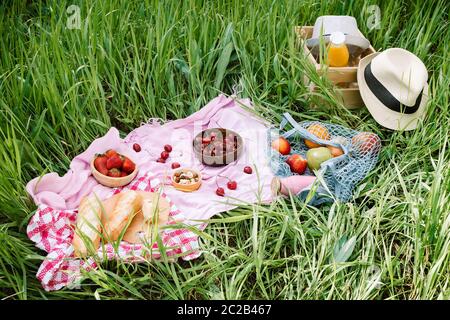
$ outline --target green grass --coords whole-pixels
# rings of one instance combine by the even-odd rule
[[[373,30],[366,28],[368,1],[144,1],[140,0],[120,1],[11,1],[0,6],[0,193],[0,297],[11,299],[119,299],[138,298],[161,299],[260,299],[450,299],[450,119],[449,98],[450,76],[449,1],[378,1],[381,9],[381,28]],[[276,123],[285,109],[298,120],[318,119],[378,134],[382,140],[383,148],[377,168],[360,184],[351,202],[316,208],[307,206],[294,198],[264,206],[259,205],[243,206],[213,219],[200,242],[206,254],[194,261],[175,264],[164,261],[137,265],[110,262],[88,275],[79,289],[69,289],[48,293],[43,290],[34,276],[45,254],[27,239],[25,228],[36,208],[25,192],[25,184],[34,177],[53,171],[63,174],[68,168],[71,159],[112,126],[119,128],[124,135],[151,117],[166,119],[182,118],[198,110],[221,91],[230,94],[235,83],[242,84],[242,96],[252,98],[260,114]],[[348,14],[356,16],[360,28],[378,51],[397,46],[413,51],[424,61],[429,71],[431,98],[426,118],[417,130],[410,132],[394,132],[380,127],[365,109],[350,112],[337,102],[330,84],[316,77],[295,45],[293,25],[312,25],[316,17],[323,14]],[[81,6],[82,30],[66,30],[67,7],[72,4]],[[305,74],[319,83],[320,90],[314,97],[301,82]],[[309,107],[320,99],[327,101],[328,106]]]

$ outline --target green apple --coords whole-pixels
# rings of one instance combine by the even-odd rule
[[[320,169],[320,164],[332,158],[332,155],[329,149],[325,147],[319,147],[317,148],[313,148],[308,150],[306,154],[306,155],[308,166],[311,171]]]

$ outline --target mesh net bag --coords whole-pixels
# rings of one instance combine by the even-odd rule
[[[375,167],[381,147],[381,142],[379,138],[376,134],[368,132],[361,132],[337,125],[314,121],[306,121],[298,123],[291,117],[289,113],[285,113],[279,129],[275,128],[268,129],[268,150],[271,168],[274,174],[279,177],[286,177],[298,174],[292,172],[286,161],[289,155],[283,156],[277,151],[270,147],[273,140],[281,136],[287,139],[291,145],[291,150],[290,155],[295,154],[299,154],[306,158],[306,153],[311,147],[324,146],[331,146],[341,148],[344,154],[333,158],[322,163],[317,173],[323,177],[322,181],[326,182],[326,189],[337,199],[343,202],[347,202],[351,199],[355,186]],[[287,131],[282,129],[290,122],[293,128]],[[308,169],[304,174],[309,175],[315,174]]]

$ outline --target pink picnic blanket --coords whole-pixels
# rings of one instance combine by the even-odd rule
[[[96,153],[102,153],[108,149],[113,149],[130,157],[139,167],[138,177],[150,172],[162,181],[165,175],[170,174],[172,162],[178,162],[183,167],[192,167],[201,171],[203,179],[201,188],[195,193],[185,193],[166,186],[165,191],[184,214],[188,220],[208,219],[215,214],[232,209],[239,203],[269,202],[271,198],[270,185],[273,175],[270,169],[266,155],[267,123],[242,107],[253,109],[249,99],[237,100],[220,95],[197,112],[186,118],[169,122],[163,125],[156,122],[145,124],[131,132],[125,139],[120,139],[117,128],[111,128],[104,136],[93,141],[86,151],[74,158],[70,165],[70,169],[62,178],[56,173],[50,173],[34,179],[27,184],[26,189],[37,205],[44,205],[60,210],[77,208],[82,197],[94,192],[103,200],[110,195],[111,189],[100,185],[91,175],[90,162]],[[218,127],[234,130],[244,138],[244,151],[238,161],[223,167],[210,167],[202,165],[194,155],[192,145],[193,137],[203,129]],[[226,195],[234,199],[230,201],[215,194],[217,174],[237,181],[239,187],[234,191],[227,190]],[[173,150],[165,164],[156,162],[165,144],[172,144]],[[244,166],[252,166],[254,174],[248,175],[243,173]],[[132,147],[134,143],[140,144],[142,152],[135,152]],[[217,182],[226,189],[227,179],[219,178]]]
[[[171,216],[187,224],[203,230],[206,226],[205,221],[214,215],[234,208],[241,203],[266,203],[272,200],[270,184],[273,177],[266,155],[267,123],[245,108],[253,109],[249,99],[238,100],[219,95],[199,111],[186,118],[161,124],[156,121],[145,124],[131,132],[125,139],[121,139],[117,128],[111,128],[104,136],[93,141],[86,151],[74,158],[67,173],[61,177],[56,173],[50,173],[34,179],[27,184],[26,189],[38,206],[38,210],[32,218],[27,229],[28,237],[49,254],[40,267],[37,276],[46,290],[57,290],[79,279],[82,269],[89,270],[97,266],[94,260],[81,261],[74,258],[72,245],[73,227],[79,203],[83,196],[95,192],[100,199],[105,199],[122,190],[108,188],[101,185],[91,176],[90,162],[96,153],[102,153],[109,149],[113,149],[130,157],[139,166],[139,174],[127,188],[145,190],[153,190],[160,187],[172,206]],[[210,167],[202,165],[193,153],[192,142],[195,135],[205,129],[219,127],[234,130],[241,135],[244,141],[244,150],[238,161],[223,167]],[[201,254],[195,233],[186,228],[174,230],[168,229],[162,232],[163,245],[168,248],[167,254],[187,260],[195,258]],[[202,186],[197,192],[185,193],[164,184],[165,177],[171,172],[171,162],[178,162],[183,167],[197,168],[202,174]],[[135,261],[144,261],[141,247],[122,242],[117,253],[111,245],[99,249],[99,257],[103,257],[106,249],[108,259],[117,258]],[[165,144],[171,144],[173,149],[166,163],[156,162]],[[218,174],[238,182],[237,190],[226,189],[227,178],[217,178]],[[225,189],[225,197],[216,196],[217,183]],[[251,166],[254,174],[245,174],[242,169],[246,166]],[[136,153],[132,147],[134,143],[140,144],[142,150]]]

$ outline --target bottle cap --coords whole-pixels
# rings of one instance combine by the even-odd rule
[[[346,37],[344,33],[342,32],[333,32],[330,37],[330,41],[334,44],[336,45],[340,45],[345,43]]]

